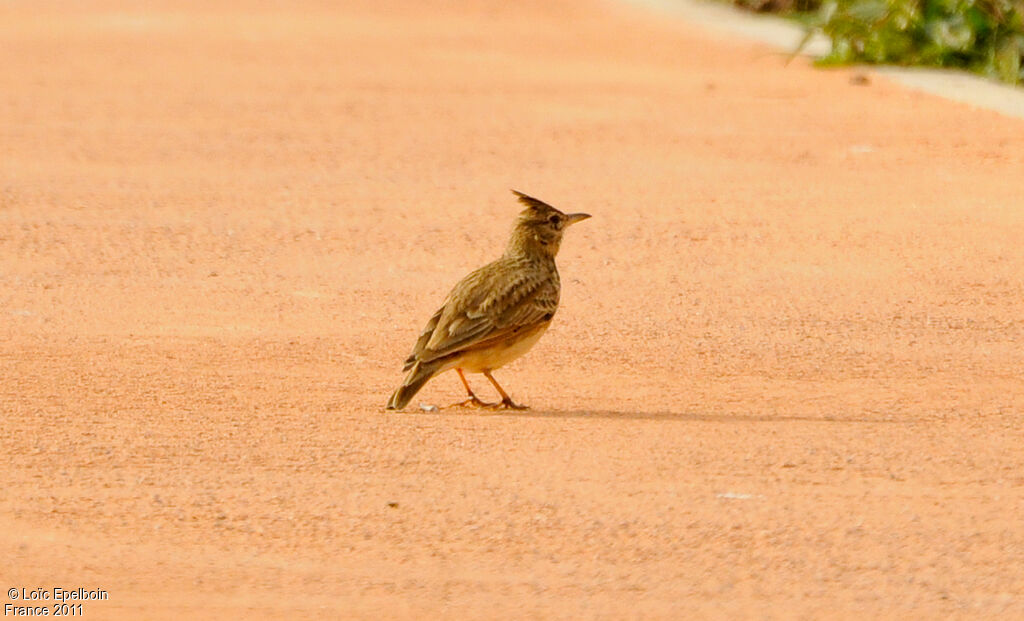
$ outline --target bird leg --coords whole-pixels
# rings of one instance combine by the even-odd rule
[[[502,388],[493,377],[489,371],[486,370],[482,372],[492,384],[495,387],[502,397],[502,402],[496,406],[503,408],[520,410],[529,409],[529,407],[524,405],[520,405],[513,402],[511,398]]]
[[[454,406],[463,407],[473,407],[484,408],[497,406],[499,404],[493,404],[482,401],[475,395],[467,381],[461,368],[455,368],[462,382],[468,393],[469,399],[452,405]]]

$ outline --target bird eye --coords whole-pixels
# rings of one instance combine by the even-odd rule
[[[557,215],[551,215],[548,220],[550,224],[556,227],[557,227],[561,224],[561,220],[560,216],[556,214]]]

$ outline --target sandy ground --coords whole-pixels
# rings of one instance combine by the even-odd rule
[[[0,2],[0,448],[0,587],[105,589],[110,600],[82,605],[88,619],[389,618],[1019,618],[1024,615],[1024,280],[1024,123],[905,90],[877,79],[859,86],[851,71],[820,71],[756,45],[720,39],[640,9],[576,0],[295,3],[58,3]],[[559,258],[564,292],[556,323],[533,352],[496,375],[529,413],[382,411],[404,358],[426,319],[458,277],[499,254],[515,212],[512,186],[593,218],[570,231]],[[432,381],[415,401],[443,405],[462,398],[457,376]]]

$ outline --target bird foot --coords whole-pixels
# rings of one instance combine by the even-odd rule
[[[459,407],[482,408],[495,408],[499,406],[499,403],[489,403],[482,401],[475,396],[472,396],[464,401],[453,404],[448,407]]]
[[[504,409],[525,410],[529,409],[529,406],[517,404],[512,401],[511,398],[505,398],[498,404],[494,404],[500,409]]]
[[[505,398],[500,402],[491,403],[483,401],[473,396],[464,401],[455,403],[447,407],[451,408],[456,407],[475,408],[497,410],[511,409],[514,410],[528,410],[529,406],[517,404],[509,398]]]

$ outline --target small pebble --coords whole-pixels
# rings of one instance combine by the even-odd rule
[[[727,492],[716,494],[716,497],[722,499],[729,499],[742,500],[749,499],[753,498],[753,495],[745,493]]]

